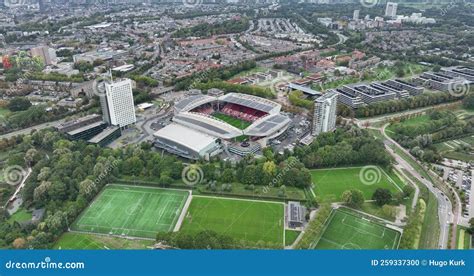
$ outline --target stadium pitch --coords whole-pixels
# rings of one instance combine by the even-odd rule
[[[384,188],[389,190],[394,194],[400,192],[405,184],[400,180],[396,174],[392,173],[388,174],[382,169],[378,167],[373,167],[370,169],[374,174],[374,179],[364,180],[364,167],[352,167],[348,168],[320,169],[311,171],[313,185],[313,190],[319,200],[326,202],[335,202],[339,201],[343,192],[350,189],[357,189],[362,191],[366,200],[371,199],[373,194],[377,188]]]
[[[270,243],[278,247],[283,247],[284,243],[284,205],[280,203],[211,197],[198,196],[194,196],[180,231],[194,233],[206,230],[210,230],[233,237],[237,243],[241,240],[248,242],[257,244],[259,242]]]
[[[249,122],[221,113],[217,113],[219,112],[212,114],[212,116],[225,122],[239,129],[245,129],[253,123]]]
[[[375,222],[355,213],[338,209],[333,211],[325,225],[325,229],[315,247],[317,249],[397,249],[401,237],[401,233],[395,230]]]
[[[113,185],[107,185],[104,189],[93,202],[80,216],[72,226],[71,229],[77,231],[107,234],[136,237],[155,238],[157,232],[162,231],[172,231],[176,223],[189,194],[187,191],[182,191],[144,187],[128,186],[112,184]]]

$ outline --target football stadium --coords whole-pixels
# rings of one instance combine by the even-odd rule
[[[174,105],[174,112],[173,123],[155,132],[155,146],[177,155],[190,159],[207,159],[218,154],[224,150],[243,156],[250,153],[254,153],[266,146],[268,140],[278,136],[285,132],[291,121],[288,117],[280,113],[281,105],[270,100],[251,95],[235,93],[230,93],[220,96],[214,96],[201,94],[188,96]]]

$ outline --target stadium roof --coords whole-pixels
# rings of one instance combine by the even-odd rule
[[[238,104],[268,113],[278,113],[282,106],[277,103],[267,99],[251,95],[235,93],[229,93],[219,98],[220,101],[224,101],[230,103]]]
[[[193,95],[187,97],[180,101],[175,104],[175,110],[178,112],[184,112],[189,111],[194,108],[206,103],[211,102],[216,100],[217,98],[205,95]]]
[[[184,112],[177,115],[173,118],[173,121],[181,124],[209,134],[223,139],[229,139],[237,137],[243,134],[241,130],[213,117],[202,114],[188,112]]]
[[[301,91],[306,94],[313,96],[317,96],[322,94],[322,93],[312,89],[309,87],[293,83],[290,82],[288,85],[289,88]]]
[[[279,114],[275,114],[273,115],[269,115],[259,119],[246,129],[244,131],[244,135],[255,136],[269,136],[283,128],[289,124],[291,120],[286,116]]]
[[[182,145],[197,152],[200,152],[205,149],[217,139],[211,136],[184,126],[174,123],[173,123],[153,133],[155,137],[162,138],[169,140]]]

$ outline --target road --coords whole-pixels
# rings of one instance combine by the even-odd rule
[[[0,136],[0,139],[7,138],[7,139],[17,135],[28,134],[32,131],[35,130],[39,130],[52,127],[55,127],[62,123],[63,123],[67,120],[65,119],[60,119],[62,120],[52,121],[54,122],[49,122],[37,125],[23,129],[11,132]]]
[[[411,174],[421,183],[427,187],[431,193],[432,193],[436,196],[438,203],[438,213],[440,225],[440,232],[438,246],[441,249],[447,249],[447,244],[449,239],[449,235],[450,223],[456,222],[452,213],[452,204],[448,197],[444,195],[442,191],[435,187],[434,187],[432,183],[420,175],[416,169],[415,169],[405,160],[394,151],[390,150],[396,157],[397,161],[401,167],[408,171]],[[388,147],[393,145],[402,151],[407,155],[414,159],[414,161],[418,162],[411,154],[392,139],[385,133],[385,128],[390,124],[385,124],[381,129],[382,133],[385,138],[384,144]]]

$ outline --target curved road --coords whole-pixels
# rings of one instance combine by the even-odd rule
[[[395,152],[393,151],[391,152],[400,158],[396,158],[400,165],[417,179],[421,183],[425,185],[429,190],[432,193],[436,196],[438,203],[438,213],[440,225],[440,233],[438,245],[439,249],[447,249],[447,245],[449,238],[449,234],[450,222],[455,224],[454,217],[452,213],[452,204],[448,197],[440,190],[438,188],[434,187],[432,183],[423,177],[406,161],[400,156]],[[407,150],[402,147],[395,141],[388,136],[385,131],[386,127],[390,124],[385,124],[381,129],[382,133],[385,138],[384,142],[387,146],[391,145],[395,146],[406,154],[416,162],[418,162]]]

